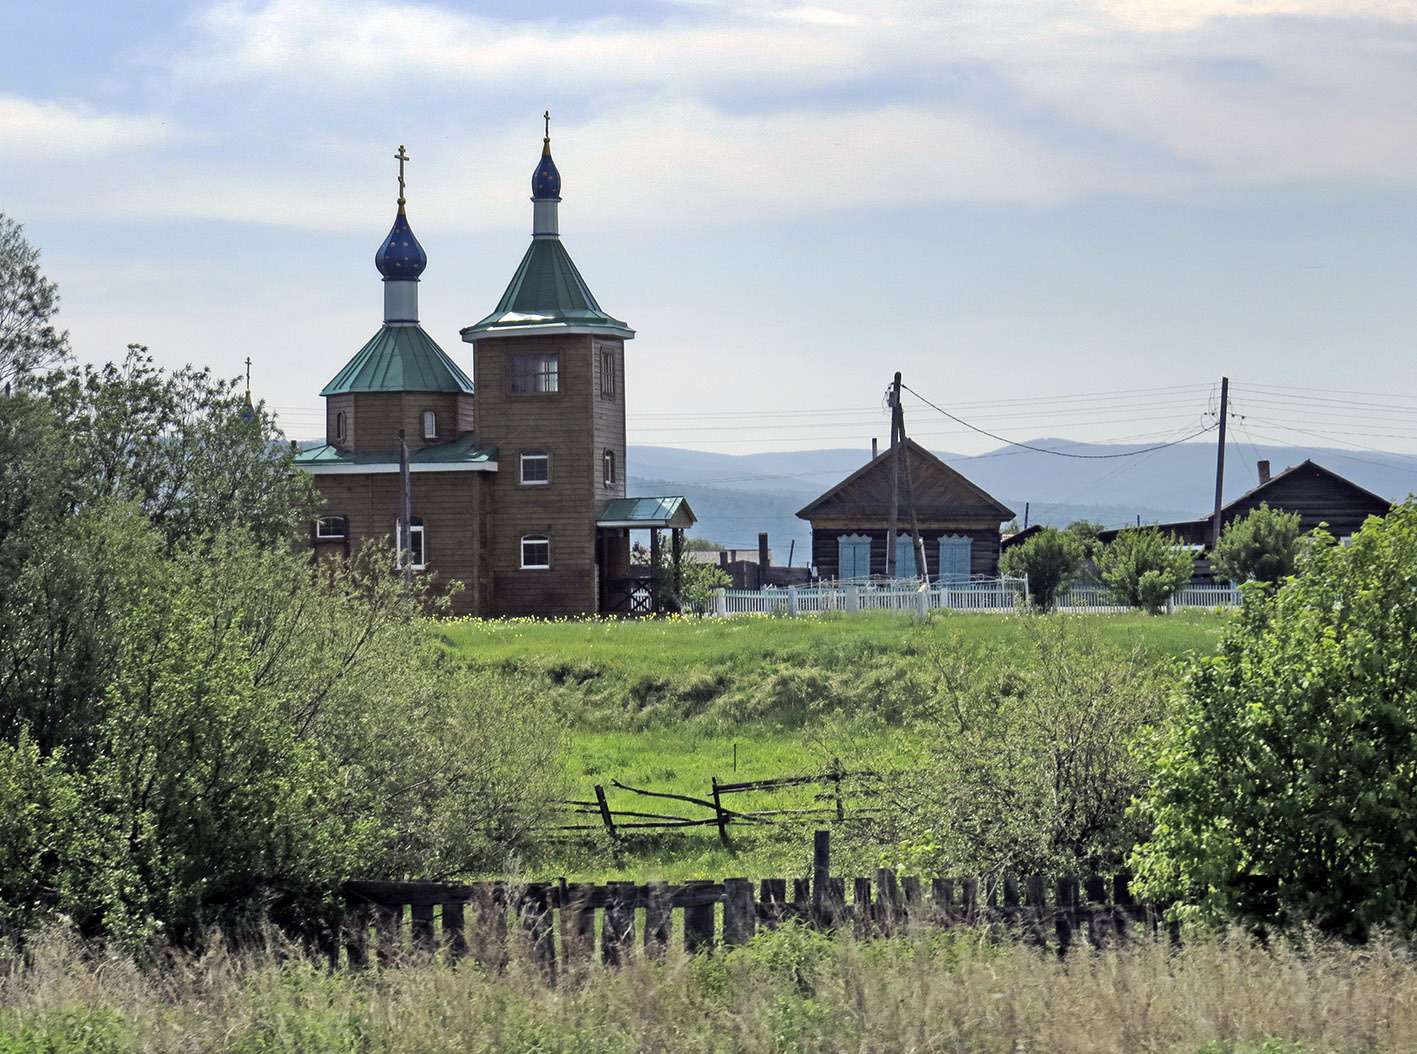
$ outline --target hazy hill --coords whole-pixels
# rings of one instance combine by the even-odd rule
[[[1022,524],[1027,502],[1030,521],[1062,525],[1082,517],[1110,525],[1190,518],[1207,514],[1214,500],[1215,445],[1190,442],[1135,457],[1099,458],[1067,457],[1010,447],[970,458],[935,450],[936,455],[1016,511]],[[660,447],[630,446],[628,454],[632,494],[684,493],[700,520],[692,534],[738,547],[755,547],[758,531],[768,530],[776,561],[786,563],[790,543],[796,539],[796,563],[803,563],[810,533],[806,524],[794,512],[869,460],[869,450],[842,449],[733,455]],[[1308,458],[1393,501],[1417,489],[1417,457],[1364,451],[1232,444],[1227,448],[1225,498],[1227,502],[1257,485],[1256,461],[1267,458],[1275,474]],[[1074,443],[1045,437],[1029,444],[1065,453],[1098,455],[1126,453],[1128,448]]]

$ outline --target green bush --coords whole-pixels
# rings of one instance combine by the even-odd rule
[[[1236,583],[1257,581],[1272,585],[1293,573],[1300,542],[1300,514],[1274,510],[1263,503],[1244,517],[1227,525],[1214,552],[1214,566],[1217,577]]]
[[[1005,552],[1000,562],[1000,570],[1005,575],[1026,577],[1028,584],[1030,601],[1043,611],[1051,611],[1059,595],[1066,592],[1076,578],[1084,557],[1083,545],[1073,534],[1045,527],[1040,533]]]
[[[1113,596],[1121,603],[1155,614],[1168,599],[1190,579],[1194,564],[1192,555],[1175,536],[1152,527],[1119,531],[1112,542],[1103,547],[1098,557],[1099,574]]]
[[[1409,501],[1382,520],[1371,519],[1346,547],[1320,532],[1299,557],[1296,576],[1274,594],[1247,591],[1241,616],[1227,635],[1218,656],[1195,663],[1175,731],[1155,759],[1155,783],[1139,815],[1154,829],[1134,858],[1145,896],[1179,898],[1200,914],[1217,919],[1238,919],[1259,927],[1310,922],[1331,933],[1362,939],[1374,926],[1417,932],[1417,873],[1411,866],[1417,838],[1417,570],[1417,508]]]

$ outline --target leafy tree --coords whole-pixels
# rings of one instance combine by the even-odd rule
[[[1098,537],[1105,526],[1099,523],[1083,519],[1072,522],[1065,528],[1066,532],[1077,540],[1082,547],[1084,559],[1095,559],[1101,546]]]
[[[722,544],[708,539],[693,537],[685,537],[683,544],[683,548],[685,552],[694,551],[718,551],[725,548]]]
[[[1245,517],[1227,524],[1214,551],[1214,565],[1217,576],[1236,583],[1254,580],[1273,585],[1293,573],[1300,542],[1300,515],[1272,509],[1264,502]]]
[[[1083,559],[1083,546],[1069,533],[1050,528],[1046,528],[1026,541],[1007,550],[1000,561],[1000,569],[1005,575],[1025,577],[1028,581],[1029,595],[1033,604],[1045,611],[1051,610],[1060,594],[1066,591],[1075,579]]]
[[[1191,554],[1174,535],[1162,532],[1156,527],[1121,530],[1112,542],[1102,548],[1098,557],[1099,574],[1118,601],[1154,614],[1159,612],[1163,603],[1190,579],[1194,562]]]
[[[39,268],[39,252],[23,237],[23,227],[0,211],[0,390],[7,390],[30,375],[56,366],[69,358],[67,332],[57,331],[50,321],[58,309],[59,296],[55,284],[44,277]]]
[[[1250,590],[1216,657],[1198,661],[1189,676],[1177,725],[1156,760],[1156,777],[1142,814],[1155,831],[1134,857],[1145,896],[1179,898],[1202,916],[1264,927],[1310,922],[1333,934],[1362,939],[1376,926],[1417,933],[1417,872],[1411,865],[1417,837],[1417,623],[1417,508],[1410,499],[1382,520],[1371,519],[1345,548],[1322,531],[1299,553],[1296,576],[1277,592]]]
[[[287,540],[292,530],[310,518],[318,500],[309,474],[294,471],[293,452],[262,403],[249,411],[237,383],[189,366],[170,372],[157,367],[144,347],[130,344],[123,362],[58,371],[46,380],[47,393],[70,438],[81,498],[137,502],[172,544],[240,525],[269,544]]]

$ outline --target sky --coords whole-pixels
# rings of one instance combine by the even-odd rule
[[[380,326],[383,294],[372,258],[394,218],[398,145],[408,148],[408,216],[430,259],[419,289],[423,326],[465,369],[471,358],[457,331],[492,311],[530,239],[530,175],[538,159],[545,109],[562,178],[561,237],[604,309],[638,330],[626,356],[630,442],[736,453],[868,445],[890,433],[882,396],[896,370],[904,375],[907,432],[934,450],[971,454],[1041,437],[1147,446],[1214,428],[1220,377],[1231,378],[1232,426],[1242,440],[1417,452],[1417,3],[1412,0],[821,0],[415,3],[392,0],[147,0],[143,4],[0,0],[9,61],[0,69],[0,211],[21,222],[63,295],[60,317],[81,360],[108,361],[140,342],[164,365],[199,364],[233,377],[252,358],[252,386],[295,439],[322,436],[321,388]]]

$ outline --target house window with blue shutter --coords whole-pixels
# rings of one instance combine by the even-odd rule
[[[844,535],[838,537],[839,561],[837,578],[841,579],[864,578],[871,574],[870,559],[870,537],[863,535]]]
[[[896,538],[896,555],[895,578],[913,578],[917,576],[913,535],[908,534],[899,534]]]
[[[972,539],[965,536],[954,535],[942,537],[939,541],[939,581],[947,583],[967,582],[971,575]]]

